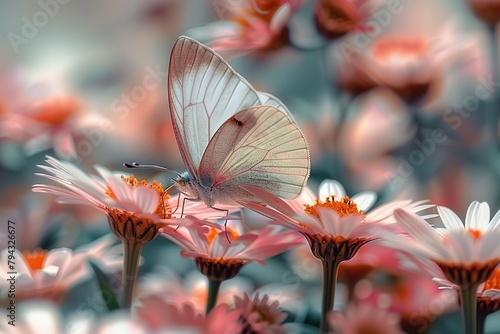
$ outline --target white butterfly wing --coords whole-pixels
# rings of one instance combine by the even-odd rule
[[[206,46],[188,37],[182,36],[177,41],[172,50],[169,68],[168,86],[170,110],[174,131],[181,155],[190,175],[194,178],[198,179],[198,168],[204,152],[210,140],[222,124],[237,112],[248,107],[261,104],[261,97],[246,80],[234,71],[222,57]]]
[[[249,108],[237,113],[223,124],[215,134],[207,147],[200,164],[199,172],[200,182],[204,187],[217,189],[220,194],[221,205],[225,200],[259,202],[260,200],[244,189],[244,185],[252,185],[285,199],[291,199],[297,197],[301,192],[307,180],[310,170],[309,150],[305,138],[295,122],[287,113],[272,106],[258,106]]]

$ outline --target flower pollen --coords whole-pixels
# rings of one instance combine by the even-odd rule
[[[324,207],[332,209],[338,212],[341,216],[345,216],[351,214],[362,214],[363,212],[362,210],[358,210],[356,203],[347,196],[344,197],[338,201],[335,200],[335,196],[330,196],[326,198],[325,202],[322,202],[318,199],[316,199],[316,203],[313,205],[304,204],[305,207],[304,212],[314,216],[319,219],[319,215],[317,212],[317,207]]]
[[[47,250],[37,249],[32,252],[28,251],[23,252],[23,255],[26,261],[26,262],[32,270],[38,270],[43,268],[43,264],[45,260],[47,254]]]
[[[148,187],[156,191],[159,195],[161,199],[154,213],[165,219],[171,216],[172,211],[169,205],[168,200],[170,196],[167,191],[163,189],[162,184],[154,180],[150,185],[146,180],[138,180],[133,174],[129,177],[121,176],[122,180],[124,180],[130,187],[143,186]],[[116,196],[112,189],[108,185],[108,187],[105,193],[107,195],[111,198],[116,199]]]

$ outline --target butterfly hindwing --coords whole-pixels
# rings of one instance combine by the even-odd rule
[[[242,189],[240,185],[248,184],[262,189],[285,199],[295,198],[299,195],[306,182],[309,175],[310,167],[309,153],[306,141],[302,133],[294,121],[287,113],[272,106],[258,106],[249,108],[237,113],[223,124],[215,134],[206,149],[200,164],[199,173],[201,183],[206,187],[218,187],[222,191],[235,192],[233,197],[242,196]],[[255,201],[254,198],[240,198],[238,199]]]

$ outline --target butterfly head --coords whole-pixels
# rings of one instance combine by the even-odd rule
[[[188,172],[184,172],[172,179],[176,184],[177,186],[184,187],[188,186],[188,184],[191,180],[191,179]]]
[[[172,179],[172,180],[178,191],[182,193],[188,197],[192,199],[199,199],[199,196],[195,186],[193,185],[193,181],[188,173],[189,172],[185,172],[180,174],[176,177]]]

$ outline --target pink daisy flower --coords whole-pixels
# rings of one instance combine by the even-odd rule
[[[100,175],[89,175],[72,163],[63,162],[51,157],[47,157],[48,166],[42,165],[38,166],[46,172],[36,174],[58,183],[58,185],[35,184],[32,191],[59,195],[58,201],[64,203],[90,205],[105,213],[108,217],[109,226],[114,234],[121,239],[124,247],[124,304],[130,308],[140,253],[142,246],[156,237],[161,229],[168,224],[178,224],[180,220],[172,218],[172,210],[168,201],[170,197],[161,184],[155,181],[148,183],[144,180],[140,181],[132,175],[127,177],[119,172],[112,172],[101,166],[94,166]]]
[[[401,334],[403,333],[399,325],[399,319],[397,315],[389,313],[387,310],[375,307],[367,304],[363,304],[356,306],[353,303],[347,306],[344,314],[337,312],[332,312],[329,316],[330,321],[335,328],[335,333],[344,334],[359,334],[363,333],[380,334]]]
[[[168,302],[159,297],[152,296],[140,300],[141,304],[137,310],[136,315],[137,321],[143,324],[151,332],[157,332],[170,331],[195,333],[204,334],[210,334],[215,333],[226,334],[241,333],[241,326],[238,321],[239,314],[236,310],[228,311],[226,304],[220,304],[213,309],[209,314],[205,316],[190,303],[185,303],[179,304]]]
[[[60,248],[49,251],[37,249],[32,252],[21,252],[8,248],[4,249],[0,255],[0,286],[2,298],[6,296],[13,284],[16,288],[15,292],[17,301],[32,299],[48,299],[58,302],[62,302],[66,292],[72,287],[91,277],[92,272],[87,265],[88,258],[98,262],[103,262],[107,268],[114,270],[118,269],[118,263],[122,261],[115,250],[109,248],[112,242],[109,238],[104,237],[88,245],[83,249],[73,251],[66,248]]]
[[[288,42],[288,33],[286,26],[292,15],[302,4],[304,0],[273,0],[269,1],[255,0],[244,0],[240,1],[224,0],[218,0],[214,2],[216,10],[224,20],[212,23],[206,26],[191,30],[188,34],[192,35],[195,39],[207,40],[206,44],[219,53],[223,55],[226,59],[237,55],[258,50],[279,48]]]
[[[257,262],[265,265],[265,259],[276,255],[302,243],[302,239],[297,233],[290,231],[281,231],[277,228],[269,226],[262,229],[241,234],[235,229],[215,224],[207,226],[208,222],[187,216],[193,221],[189,227],[181,226],[177,228],[169,227],[163,228],[162,235],[176,243],[183,248],[181,252],[181,256],[194,258],[201,273],[213,279],[229,279],[235,276],[244,264],[251,262]],[[227,271],[219,272],[221,267],[225,267]]]
[[[466,215],[465,225],[453,211],[445,207],[438,207],[438,212],[445,228],[433,228],[419,216],[401,209],[395,210],[395,216],[400,224],[408,233],[409,237],[386,236],[387,245],[432,261],[442,270],[446,278],[459,288],[466,332],[474,332],[476,328],[476,306],[476,295],[478,286],[489,278],[500,262],[500,245],[498,241],[500,237],[500,210],[490,221],[490,210],[488,204],[475,201],[470,205]]]
[[[242,323],[243,331],[246,332],[258,334],[286,334],[286,329],[283,323],[287,317],[287,313],[283,312],[279,305],[279,302],[275,300],[270,300],[267,295],[260,296],[257,292],[252,300],[247,293],[241,297],[235,296],[235,308],[239,313],[239,319]]]
[[[323,302],[321,328],[323,333],[329,331],[329,325],[326,318],[328,313],[332,310],[339,266],[341,262],[351,259],[362,246],[383,236],[385,230],[395,234],[395,229],[389,229],[394,225],[393,209],[400,207],[404,207],[414,212],[418,212],[431,207],[422,202],[396,201],[388,203],[370,212],[365,214],[365,210],[369,209],[377,199],[374,192],[367,192],[356,195],[351,198],[345,195],[345,189],[339,182],[332,180],[325,180],[319,186],[319,198],[325,198],[324,202],[319,199],[314,199],[311,191],[306,191],[297,199],[286,202],[267,192],[252,187],[252,191],[262,199],[268,206],[251,203],[242,203],[244,206],[271,218],[278,224],[302,233],[309,243],[313,255],[322,261],[323,267]]]

